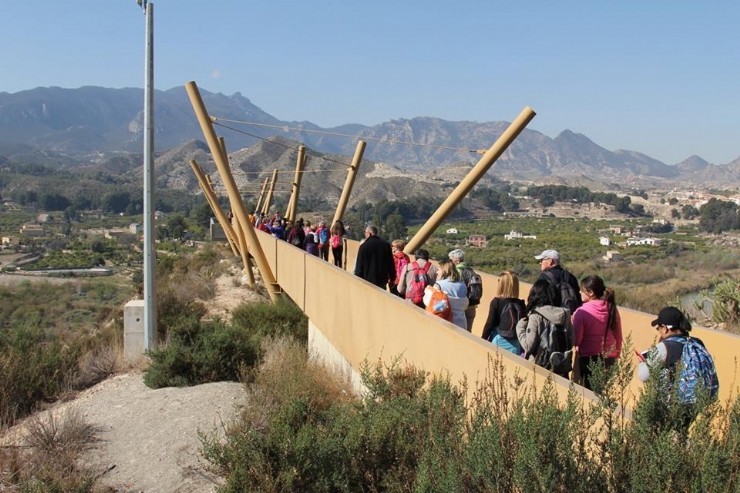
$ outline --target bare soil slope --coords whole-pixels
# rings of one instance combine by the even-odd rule
[[[55,405],[31,418],[49,419],[44,414],[52,413],[59,417],[70,411],[78,412],[89,423],[98,428],[98,442],[81,458],[84,464],[93,468],[100,476],[99,483],[120,492],[182,493],[215,491],[219,479],[208,470],[208,465],[201,456],[199,432],[223,435],[225,428],[238,417],[240,408],[246,397],[244,385],[234,382],[222,382],[182,388],[149,389],[143,382],[143,372],[132,371],[112,377],[81,393],[73,400]],[[235,284],[233,275],[225,275],[217,280],[216,297],[208,302],[209,316],[227,318],[239,304],[265,299],[251,289]],[[23,444],[27,420],[7,432],[2,439],[2,444]]]

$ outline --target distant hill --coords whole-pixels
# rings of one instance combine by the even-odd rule
[[[12,93],[0,93],[0,162],[30,162],[59,168],[100,165],[124,171],[128,162],[133,166],[140,164],[129,153],[141,154],[143,90],[139,89],[112,89],[97,87],[70,89],[50,87]],[[472,151],[488,148],[508,126],[508,122],[453,122],[431,117],[394,120],[370,127],[356,124],[323,129],[309,122],[279,121],[239,93],[229,96],[200,91],[210,114],[218,119],[216,129],[225,139],[231,154],[274,136],[303,143],[317,153],[339,156],[352,156],[357,139],[322,133],[294,131],[286,127],[353,135],[368,141],[364,159],[419,176],[439,173],[440,168],[469,166],[481,157]],[[728,187],[740,185],[740,157],[731,163],[716,166],[695,155],[675,165],[668,165],[639,152],[624,150],[609,151],[584,136],[566,129],[553,139],[539,132],[526,129],[494,165],[489,174],[498,179],[580,185],[597,183],[644,187],[688,183]],[[162,162],[170,163],[168,168],[158,171],[163,182],[172,187],[192,188],[194,177],[176,175],[181,167],[191,174],[187,161],[181,161],[196,146],[205,156],[208,148],[193,142],[205,140],[183,87],[155,93],[155,146]],[[246,153],[240,167],[271,171],[270,152],[261,148],[261,152]],[[425,146],[408,145],[407,142],[420,142]],[[269,126],[245,125],[245,121]],[[257,163],[248,157],[261,155]]]

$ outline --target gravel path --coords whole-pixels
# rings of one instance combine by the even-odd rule
[[[244,402],[245,392],[242,384],[222,382],[183,388],[150,389],[144,385],[142,373],[130,373],[113,377],[85,391],[73,401],[61,405],[52,412],[64,412],[64,407],[75,408],[90,423],[100,428],[99,443],[83,457],[84,462],[103,472],[100,482],[123,492],[170,493],[208,492],[214,491],[218,479],[207,471],[207,465],[201,456],[198,430],[209,433],[216,430],[223,435],[225,425],[233,421],[238,415],[240,405]]]

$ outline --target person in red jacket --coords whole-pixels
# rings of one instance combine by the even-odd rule
[[[396,273],[396,279],[394,283],[391,287],[391,292],[402,298],[404,294],[400,294],[398,290],[398,285],[405,274],[406,267],[409,263],[410,259],[408,255],[404,253],[405,241],[398,239],[391,241],[391,246]]]

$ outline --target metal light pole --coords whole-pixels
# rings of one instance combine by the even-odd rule
[[[157,324],[157,319],[155,299],[155,273],[156,263],[154,243],[154,206],[155,202],[154,191],[154,164],[153,153],[154,135],[153,112],[153,70],[154,66],[153,57],[154,52],[153,35],[153,4],[145,0],[137,0],[139,5],[142,6],[146,19],[145,81],[144,100],[144,186],[143,194],[144,252],[143,273],[144,287],[143,291],[144,299],[144,349],[153,350]]]

